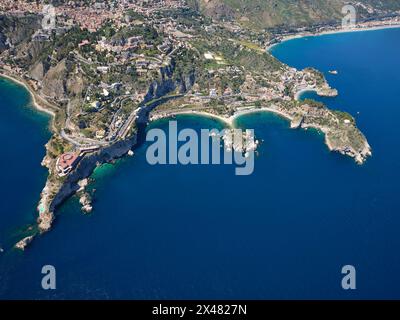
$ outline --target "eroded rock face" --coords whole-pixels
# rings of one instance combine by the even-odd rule
[[[92,199],[90,195],[86,192],[84,192],[80,197],[79,201],[82,207],[82,211],[87,214],[92,212],[93,209],[92,204]]]
[[[76,169],[68,176],[66,180],[61,183],[48,180],[44,189],[43,190],[39,207],[43,208],[39,211],[38,226],[41,233],[46,232],[50,230],[54,217],[54,212],[59,205],[68,198],[79,190],[82,186],[81,181],[89,177],[93,172],[96,167],[102,164],[110,162],[115,159],[120,158],[127,154],[137,142],[137,137],[135,134],[132,138],[122,141],[116,143],[95,153],[88,155],[82,159]],[[92,209],[90,203],[83,199],[84,212],[90,212]]]
[[[38,81],[42,81],[45,75],[48,70],[48,66],[44,63],[42,61],[38,61],[38,62],[34,64],[30,70],[30,74],[32,78]]]
[[[3,51],[8,49],[9,47],[7,43],[7,38],[4,34],[0,33],[0,53],[3,52]]]
[[[13,46],[17,45],[31,38],[35,31],[39,29],[41,25],[40,17],[33,15],[29,15],[21,17],[15,17],[0,15],[0,33],[4,37],[8,38],[9,43]]]
[[[65,88],[65,80],[67,77],[67,69],[66,60],[64,59],[54,67],[50,68],[43,80],[43,84],[42,93],[47,96],[53,98],[61,100],[65,98],[66,91]]]
[[[207,16],[210,16],[219,19],[225,19],[230,20],[234,18],[235,16],[235,10],[233,9],[228,5],[219,0],[201,0],[203,1],[198,1],[198,5]]]
[[[7,16],[0,13],[0,53],[10,48],[20,44],[28,40],[33,34],[40,26],[38,17],[34,16],[16,17]]]

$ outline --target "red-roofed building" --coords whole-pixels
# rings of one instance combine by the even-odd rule
[[[79,155],[75,153],[71,152],[69,152],[61,155],[57,160],[56,164],[56,168],[57,172],[60,177],[68,175],[75,167],[79,161],[80,159]]]

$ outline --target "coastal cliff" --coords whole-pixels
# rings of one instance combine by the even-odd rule
[[[160,69],[161,80],[155,80],[150,84],[137,117],[137,123],[142,125],[140,129],[135,131],[130,137],[124,140],[116,142],[109,146],[103,147],[97,152],[84,156],[75,169],[66,177],[62,179],[56,178],[55,165],[55,160],[48,155],[52,153],[49,143],[47,146],[47,154],[42,164],[48,168],[49,172],[49,177],[41,194],[41,198],[38,207],[39,216],[37,220],[39,230],[41,233],[49,231],[55,217],[54,213],[59,206],[67,199],[78,191],[81,187],[79,182],[91,176],[96,167],[113,161],[124,156],[137,145],[139,132],[140,130],[144,130],[148,120],[148,113],[166,100],[173,99],[175,96],[160,99],[177,89],[179,93],[184,93],[192,87],[195,81],[195,74],[192,72],[187,75],[174,75],[174,65]]]
[[[40,232],[45,232],[49,230],[54,219],[54,213],[58,206],[62,204],[67,199],[74,194],[80,189],[79,182],[80,181],[89,177],[98,166],[113,161],[126,155],[137,143],[137,135],[135,134],[130,138],[123,141],[119,141],[112,145],[92,154],[85,156],[80,162],[75,170],[62,181],[54,179],[48,179],[45,187],[42,192],[40,203],[38,209],[39,211],[38,224]],[[48,167],[51,176],[54,170],[54,163],[50,162],[52,164]]]
[[[53,137],[46,146],[47,153],[41,164],[49,169],[49,175],[46,184],[41,193],[40,200],[37,209],[39,213],[37,220],[37,229],[40,234],[49,231],[55,218],[55,212],[62,203],[81,189],[80,182],[91,176],[95,168],[103,164],[108,163],[125,156],[137,145],[139,132],[136,128],[126,139],[117,141],[109,146],[102,147],[97,151],[83,156],[76,168],[67,176],[63,178],[58,178],[56,170],[56,155],[59,151],[55,149],[62,139],[59,135],[57,126],[53,126]],[[163,68],[159,70],[160,78],[151,82],[143,99],[140,110],[137,117],[137,123],[141,125],[141,130],[144,130],[148,120],[148,116],[149,112],[164,102],[176,96],[167,96],[170,92],[175,92],[179,94],[187,92],[193,85],[196,79],[193,71],[186,75],[175,74],[175,64]],[[15,248],[23,250],[32,242],[37,233],[36,232],[16,243]],[[45,101],[47,100],[43,96],[43,92],[39,93],[34,91],[35,90],[26,83],[27,89],[31,90],[32,94]],[[65,65],[55,67],[54,73],[57,78],[65,69]],[[56,87],[55,91],[47,93],[53,97],[60,86],[46,86],[47,88]],[[20,78],[18,76],[9,73],[10,77]],[[49,77],[50,69],[44,78]],[[61,110],[54,115],[57,117]],[[64,90],[59,94],[64,95]],[[46,108],[43,105],[39,108]],[[20,80],[22,84],[23,79]]]

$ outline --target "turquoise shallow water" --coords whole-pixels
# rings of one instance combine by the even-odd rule
[[[239,127],[254,128],[258,139],[262,140],[253,175],[246,177],[236,177],[232,166],[149,166],[145,160],[146,144],[137,149],[134,156],[100,168],[95,173],[95,212],[89,216],[82,215],[76,198],[72,198],[61,207],[53,230],[35,241],[23,255],[12,251],[0,256],[0,298],[105,298],[160,299],[217,298],[321,298],[325,299],[400,298],[399,214],[400,205],[398,199],[400,128],[396,125],[400,115],[398,93],[400,74],[400,30],[392,30],[335,35],[295,40],[273,49],[276,56],[295,67],[314,66],[325,72],[332,69],[340,71],[338,76],[326,74],[330,82],[342,94],[336,99],[323,99],[330,107],[345,110],[354,115],[374,150],[374,156],[363,166],[357,166],[351,159],[329,152],[323,142],[323,136],[315,131],[290,130],[286,121],[274,115],[263,113],[244,116],[238,120]],[[32,221],[37,200],[46,174],[38,165],[44,153],[43,144],[48,138],[44,118],[24,106],[28,96],[16,103],[16,97],[23,97],[24,90],[1,82],[1,129],[9,127],[5,132],[26,126],[19,134],[31,128],[31,134],[21,134],[30,141],[18,146],[9,142],[7,150],[13,150],[7,161],[2,157],[3,178],[1,216],[0,239],[4,244],[23,225]],[[57,291],[49,292],[40,289],[41,266],[51,264],[57,268]],[[210,119],[182,115],[178,120],[179,128],[221,128],[222,124]],[[348,292],[341,289],[341,267],[348,263],[357,268],[357,290]],[[151,125],[166,129],[169,123],[164,120]],[[18,170],[23,164],[29,167],[29,174]],[[8,141],[6,133],[0,136],[3,146]],[[10,86],[18,93],[9,96]],[[29,152],[29,157],[14,157]]]

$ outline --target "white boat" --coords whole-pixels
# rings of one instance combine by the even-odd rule
[[[338,71],[336,70],[332,70],[328,72],[331,74],[336,75],[338,74]]]

